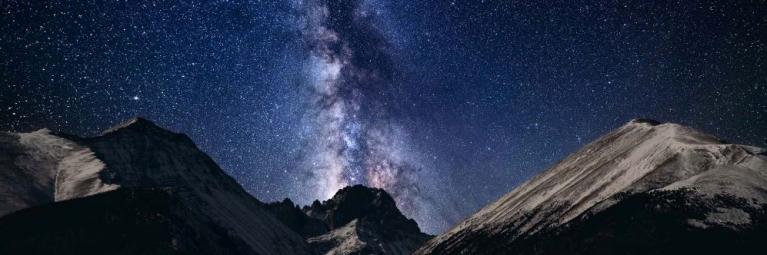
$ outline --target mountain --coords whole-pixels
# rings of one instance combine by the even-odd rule
[[[286,198],[283,201],[266,204],[266,207],[282,222],[288,227],[305,238],[320,235],[326,233],[330,230],[329,226],[323,221],[319,219],[310,217],[298,206],[294,204],[291,200]]]
[[[316,201],[310,205],[300,209],[288,200],[267,205],[283,223],[306,237],[309,244],[318,254],[410,254],[433,236],[422,233],[414,220],[406,218],[398,209],[392,197],[382,189],[371,188],[359,185],[342,188],[329,200],[322,202]]]
[[[722,253],[743,254],[762,254],[761,241],[767,234],[767,156],[764,149],[743,145],[729,144],[690,128],[670,123],[663,124],[651,120],[637,119],[597,139],[481,210],[453,228],[426,243],[415,254],[708,254]]]
[[[767,151],[756,147],[726,143],[696,130],[675,124],[636,119],[587,145],[446,232],[434,238],[421,232],[416,222],[402,215],[391,196],[382,190],[357,185],[340,189],[333,198],[301,208],[289,200],[265,204],[254,198],[225,173],[186,136],[163,129],[144,119],[136,118],[108,130],[98,136],[85,138],[42,130],[26,133],[0,133],[0,254],[411,254],[467,254],[714,254],[719,253],[762,254],[761,241],[767,234]]]
[[[167,131],[144,119],[136,118],[113,128],[96,137],[83,138],[69,135],[57,134],[44,130],[28,133],[0,133],[0,217],[0,254],[200,254],[312,254],[310,248],[302,237],[277,220],[262,203],[251,196],[233,179],[227,175],[185,135]]]

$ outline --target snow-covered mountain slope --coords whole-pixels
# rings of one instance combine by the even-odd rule
[[[81,146],[67,139],[54,135],[46,128],[38,131],[27,133],[8,133],[0,132],[0,216],[25,208],[55,201],[56,193],[56,179],[60,169],[70,167],[66,164],[74,163],[71,159],[72,155],[85,156],[94,154],[87,147]],[[103,164],[97,159],[90,158],[77,161],[81,164],[86,164],[99,169],[103,168]],[[84,172],[93,172],[92,168],[84,169]]]
[[[762,207],[767,200],[767,160],[764,149],[744,145],[726,144],[713,137],[692,129],[671,123],[661,124],[653,121],[637,119],[603,136],[567,157],[556,165],[523,184],[445,233],[429,241],[416,254],[468,253],[482,251],[477,237],[484,240],[498,240],[496,247],[530,238],[539,232],[549,232],[578,218],[582,220],[592,215],[596,215],[621,203],[624,198],[637,194],[647,194],[659,192],[691,191],[691,196],[707,198],[713,201],[722,196],[739,198],[747,203],[715,210],[727,212],[700,224],[707,226],[715,225],[719,226],[736,224],[749,216],[742,216],[751,209]],[[718,212],[708,212],[713,216]]]
[[[255,254],[308,254],[310,250],[303,239],[272,216],[263,206],[217,166],[214,161],[198,149],[187,136],[165,130],[144,119],[136,118],[111,129],[97,137],[85,138],[63,135],[55,135],[46,130],[29,133],[0,133],[0,146],[7,149],[0,151],[0,191],[3,197],[0,201],[0,214],[5,214],[32,206],[75,199],[87,199],[94,195],[124,190],[159,189],[172,190],[173,201],[178,201],[185,210],[174,210],[178,212],[194,211],[183,215],[173,215],[176,220],[205,218],[194,222],[204,221],[221,228],[230,236],[245,243]]]

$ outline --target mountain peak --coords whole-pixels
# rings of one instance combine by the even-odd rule
[[[178,247],[177,252],[215,254],[219,252],[206,252],[205,248],[215,251],[234,250],[229,254],[311,254],[310,248],[304,240],[264,209],[259,201],[250,195],[185,135],[166,130],[143,118],[133,118],[94,137],[57,136],[46,131],[0,136],[0,147],[9,149],[0,151],[0,157],[11,160],[0,160],[0,169],[7,170],[13,174],[0,175],[0,194],[5,198],[14,195],[17,199],[0,199],[1,214],[51,202],[54,206],[40,209],[42,214],[63,215],[57,212],[70,210],[73,204],[65,201],[92,201],[83,203],[73,202],[78,209],[64,225],[46,224],[34,227],[52,238],[33,236],[27,224],[22,224],[23,232],[31,234],[14,235],[11,241],[5,235],[0,245],[0,254],[16,254],[22,252],[4,252],[3,244],[22,243],[11,247],[14,251],[42,247],[53,250],[63,248],[49,244],[65,242],[74,244],[66,247],[58,253],[67,253],[92,244],[94,239],[105,236],[103,231],[83,232],[81,226],[71,223],[82,220],[100,229],[122,229],[118,222],[145,222],[148,218],[161,220],[136,225],[140,230],[121,233],[121,241],[127,241],[126,247],[132,247],[130,240],[143,240],[150,232],[164,236],[155,244],[165,247]],[[153,202],[135,195],[136,191],[150,198],[168,195],[170,199]],[[133,200],[143,206],[138,213],[128,213],[132,206],[124,207]],[[0,229],[6,229],[11,220],[0,220]],[[79,235],[60,237],[60,233],[73,231]],[[98,217],[106,217],[105,224],[96,224]],[[121,211],[112,215],[106,208]],[[292,202],[285,201],[286,206],[292,206]],[[206,242],[199,239],[217,241]]]
[[[416,254],[432,254],[459,253],[477,248],[488,254],[495,246],[482,247],[482,243],[456,242],[469,239],[498,240],[501,244],[516,245],[533,236],[560,228],[568,224],[602,212],[620,203],[624,198],[640,194],[662,194],[692,190],[694,195],[716,202],[716,197],[729,196],[750,201],[742,206],[715,208],[695,224],[706,227],[738,224],[752,217],[745,213],[752,206],[767,205],[767,194],[762,187],[767,186],[767,158],[759,155],[765,150],[756,147],[724,143],[715,137],[689,127],[673,123],[666,123],[645,119],[635,119],[595,140],[516,188],[444,234],[433,239]],[[722,216],[720,209],[732,213]]]
[[[288,199],[264,205],[284,224],[306,238],[311,247],[320,254],[409,254],[432,237],[421,232],[416,222],[406,217],[399,211],[393,198],[383,189],[367,187],[362,185],[355,185],[342,188],[330,199],[322,202],[316,200],[311,204],[300,209]]]
[[[280,202],[269,203],[265,205],[286,224],[299,233],[307,237],[316,235],[318,230],[324,229],[317,227],[315,221],[319,221],[325,226],[324,231],[339,228],[355,220],[365,221],[370,220],[384,224],[391,228],[396,228],[410,232],[421,233],[415,221],[404,216],[397,207],[396,203],[392,197],[383,189],[367,187],[362,185],[355,185],[342,188],[330,199],[322,202],[316,200],[311,204],[300,209],[287,198]]]
[[[369,187],[361,185],[354,185],[352,186],[348,186],[341,189],[335,194],[331,200],[335,201],[338,204],[355,204],[359,202],[365,203],[369,203],[377,207],[384,207],[388,209],[396,208],[396,204],[391,196],[387,192],[382,189]]]
[[[308,241],[320,254],[409,254],[431,237],[421,232],[416,222],[408,218],[401,213],[392,197],[383,189],[367,187],[362,185],[353,185],[340,189],[331,199],[321,202],[315,201],[309,206],[303,207],[303,212],[307,219],[295,219],[285,222],[292,228],[308,237]],[[327,227],[326,233],[319,235],[306,235],[309,230],[313,230],[314,221],[319,221]],[[271,210],[277,214],[288,215],[284,202],[269,204]],[[281,216],[277,218],[285,219],[290,217]]]
[[[102,132],[101,135],[104,135],[125,129],[135,129],[139,130],[154,129],[158,129],[168,131],[161,127],[160,127],[153,122],[144,118],[140,117],[135,117],[114,126]]]
[[[362,185],[346,186],[340,190],[329,200],[322,202],[322,208],[325,208],[324,219],[332,229],[345,225],[355,219],[366,217],[376,217],[385,220],[395,222],[415,222],[405,217],[398,209],[396,203],[390,195],[382,189],[367,187]]]
[[[662,124],[661,122],[653,119],[645,118],[635,118],[630,121],[629,124],[646,124],[652,126],[656,126]]]
[[[158,139],[178,142],[186,146],[193,146],[196,148],[193,141],[185,134],[175,132],[160,126],[151,121],[141,117],[134,117],[102,132],[98,137],[120,137],[134,139],[138,137],[143,137],[151,139]]]

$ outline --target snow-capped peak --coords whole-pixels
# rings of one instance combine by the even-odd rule
[[[701,194],[712,196],[723,193],[748,199],[757,203],[767,203],[767,195],[764,190],[767,185],[767,167],[764,149],[749,146],[726,144],[716,138],[691,128],[672,123],[662,123],[646,119],[635,119],[596,140],[570,155],[559,163],[526,182],[449,231],[430,241],[427,245],[435,245],[461,233],[481,232],[487,235],[511,231],[513,236],[527,235],[564,224],[587,212],[595,213],[620,201],[618,194],[633,194],[658,190],[670,190],[683,188],[695,190]]]

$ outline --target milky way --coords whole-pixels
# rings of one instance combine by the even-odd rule
[[[292,0],[287,1],[1,1],[0,6],[0,130],[29,131],[43,128],[80,135],[92,135],[132,117],[140,115],[174,131],[185,133],[260,201],[276,201],[289,197],[300,205],[329,197],[340,186],[357,183],[385,188],[394,195],[407,216],[415,218],[424,231],[437,234],[491,202],[586,143],[633,118],[646,117],[688,125],[732,142],[767,147],[767,43],[767,7],[763,0],[617,1],[511,1],[505,0],[459,1],[388,0],[342,1]]]
[[[306,185],[321,199],[328,199],[339,189],[348,185],[361,184],[384,189],[392,194],[401,209],[413,217],[419,217],[426,200],[420,188],[419,177],[423,168],[407,151],[411,151],[407,139],[407,133],[392,115],[398,104],[395,81],[397,73],[388,52],[390,47],[383,35],[373,24],[376,11],[367,9],[362,1],[308,1],[300,4],[305,20],[302,32],[308,53],[306,64],[307,68],[310,109],[305,121],[312,138],[305,159],[308,176]]]

